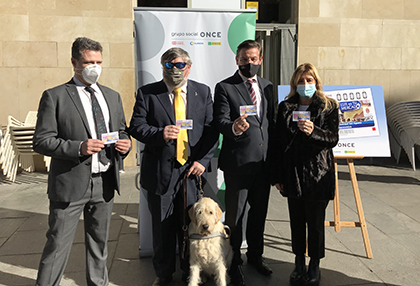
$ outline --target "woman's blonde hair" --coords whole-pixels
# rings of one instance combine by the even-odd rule
[[[305,63],[298,66],[294,72],[290,81],[290,93],[286,97],[286,99],[292,98],[296,96],[299,97],[299,95],[297,92],[297,86],[301,77],[305,73],[307,73],[313,77],[315,81],[316,91],[315,95],[319,97],[325,104],[324,110],[337,106],[337,102],[333,99],[327,98],[323,92],[322,82],[317,70],[311,63]]]

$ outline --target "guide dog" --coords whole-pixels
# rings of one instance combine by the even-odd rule
[[[227,286],[227,270],[230,266],[233,254],[229,239],[229,234],[224,225],[220,220],[222,216],[222,211],[216,202],[210,198],[204,197],[195,203],[188,212],[191,221],[188,229],[190,253],[190,269],[189,286],[196,286],[205,281],[206,276],[212,276],[218,286]]]

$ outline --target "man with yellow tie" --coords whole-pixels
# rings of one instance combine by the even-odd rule
[[[199,196],[197,185],[197,176],[201,176],[205,183],[205,177],[218,142],[218,132],[211,127],[213,108],[212,96],[208,86],[188,79],[192,63],[188,53],[180,48],[170,48],[161,57],[161,63],[163,71],[163,80],[142,86],[138,91],[129,130],[130,134],[139,141],[145,144],[141,162],[140,179],[141,187],[147,191],[148,206],[152,216],[153,246],[154,250],[153,263],[157,278],[152,285],[168,285],[172,280],[172,275],[175,271],[176,257],[176,245],[177,237],[181,247],[183,235],[182,228],[184,203],[183,184],[183,178],[187,175],[188,207],[196,202]],[[188,276],[189,266],[188,261],[181,259],[181,268],[184,272],[184,279]]]

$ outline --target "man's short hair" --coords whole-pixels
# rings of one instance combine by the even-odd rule
[[[80,37],[76,38],[72,45],[72,57],[78,61],[81,57],[83,51],[86,50],[100,51],[102,55],[102,51],[103,49],[100,43],[91,39],[84,37]]]
[[[261,58],[262,54],[262,48],[260,43],[254,40],[246,40],[243,42],[237,47],[236,56],[238,56],[240,51],[243,49],[248,50],[252,48],[258,48],[259,52],[259,55]]]
[[[192,62],[188,53],[188,52],[182,49],[177,47],[175,47],[168,49],[161,57],[161,65],[163,66],[165,62],[170,62],[175,59],[179,57],[182,57],[187,64],[187,65],[191,65],[193,63]]]

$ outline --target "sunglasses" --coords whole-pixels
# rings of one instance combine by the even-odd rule
[[[169,62],[165,62],[164,65],[167,69],[171,69],[175,66],[178,69],[183,69],[187,64],[188,63],[182,62],[173,63]]]

